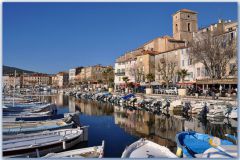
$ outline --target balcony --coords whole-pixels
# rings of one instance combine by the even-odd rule
[[[118,72],[114,74],[117,76],[125,76],[125,72]]]

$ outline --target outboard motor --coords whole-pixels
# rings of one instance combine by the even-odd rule
[[[204,106],[200,112],[199,116],[201,117],[199,118],[206,118],[207,116],[208,111],[209,112],[208,106],[207,108],[207,103],[205,103]]]
[[[190,102],[185,102],[184,106],[183,107],[183,111],[182,109],[183,113],[183,116],[188,116],[188,112],[191,108],[191,106]]]
[[[227,105],[227,110],[225,114],[225,116],[226,114],[228,118],[230,114],[231,113],[233,108],[232,107],[231,105]]]
[[[79,126],[80,127],[81,126],[80,122],[79,115],[75,113],[76,114],[68,114],[68,116],[64,118],[64,120],[67,124],[68,123],[74,122],[74,127],[78,127]]]

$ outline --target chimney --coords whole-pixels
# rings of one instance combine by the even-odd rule
[[[220,19],[219,18],[218,23],[222,23],[223,21],[224,20]]]

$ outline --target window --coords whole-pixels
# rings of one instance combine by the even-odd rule
[[[206,71],[207,70],[203,67],[202,66],[201,72],[201,76],[204,77],[205,77]]]
[[[125,71],[125,69],[122,69],[122,73],[126,72]]]
[[[178,32],[178,25],[176,23],[175,27],[175,31]]]
[[[190,31],[190,23],[188,23],[188,31]]]
[[[193,72],[190,72],[189,75],[190,78],[193,78]]]
[[[190,57],[188,60],[188,65],[192,65],[192,61]]]
[[[205,69],[205,76],[209,76],[209,74],[206,68]]]
[[[234,35],[232,31],[231,36],[231,41],[234,37]]]
[[[230,67],[229,75],[231,76],[235,75],[236,71],[236,64],[230,64],[229,68]]]
[[[200,68],[197,68],[197,77],[201,76],[200,75]]]
[[[184,60],[182,60],[182,66],[184,66]]]
[[[120,69],[117,69],[117,73],[120,73]]]
[[[190,18],[189,14],[187,17]]]

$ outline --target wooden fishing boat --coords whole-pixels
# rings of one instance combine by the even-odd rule
[[[102,141],[102,145],[98,146],[91,147],[78,149],[72,150],[56,153],[50,153],[43,157],[46,158],[103,158],[104,150],[104,141]]]
[[[14,139],[6,140],[3,141],[3,156],[6,157],[40,157],[45,155],[49,153],[50,152],[60,152],[67,149],[72,147],[77,144],[83,141],[87,141],[88,140],[87,135],[84,131],[85,130],[78,128],[74,128],[76,129],[66,129],[54,131],[47,131],[39,133],[19,135]]]
[[[75,123],[71,120],[66,121],[66,118],[65,118],[58,120],[40,121],[23,121],[9,122],[5,122],[2,124],[3,126],[2,134],[5,135],[12,135],[24,133],[30,133],[39,132],[47,130],[55,130],[60,129],[73,128],[74,124]]]
[[[176,134],[176,141],[178,149],[177,150],[177,156],[181,157],[196,158],[200,158],[205,151],[211,148],[212,148],[211,143],[209,143],[214,137],[207,134],[205,134],[194,132],[180,132]],[[220,139],[220,145],[233,145],[233,143],[227,140]]]
[[[151,141],[145,139],[141,139],[137,141],[136,141],[126,148],[122,154],[121,158],[176,158],[178,157],[167,148],[163,146],[157,144]]]

